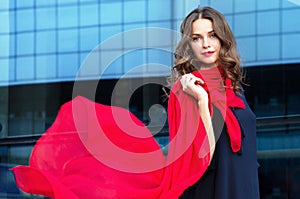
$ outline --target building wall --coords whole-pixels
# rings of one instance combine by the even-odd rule
[[[129,76],[160,76],[168,74],[168,69],[173,63],[173,50],[178,40],[178,32],[180,24],[185,15],[198,5],[200,1],[142,0],[132,0],[128,1],[120,0],[109,1],[77,0],[27,1],[13,0],[5,0],[1,2],[0,13],[3,22],[0,28],[0,43],[2,47],[0,54],[0,63],[2,70],[0,77],[0,85],[26,84],[31,83],[68,81],[81,77],[90,79],[101,78],[107,79],[112,78],[118,78],[132,69],[143,64],[155,63],[167,66],[157,70],[144,66],[143,70]],[[202,6],[209,5],[221,11],[226,17],[236,37],[240,52],[245,66],[270,65],[274,64],[295,63],[300,62],[300,52],[296,50],[300,43],[300,23],[298,19],[300,15],[300,6],[287,0],[266,0],[262,1],[244,0],[236,1],[232,0],[220,1],[205,0],[200,2]]]

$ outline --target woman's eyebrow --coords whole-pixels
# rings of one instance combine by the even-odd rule
[[[197,33],[192,33],[193,36],[204,36],[200,33],[199,33],[195,32]],[[214,30],[212,30],[207,33],[208,34],[214,33]]]

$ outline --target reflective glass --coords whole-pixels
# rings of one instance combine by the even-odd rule
[[[32,7],[34,6],[34,1],[32,0],[28,0],[24,1],[20,0],[15,0],[15,1],[17,8]]]
[[[14,32],[15,30],[15,17],[14,12],[10,11],[9,12],[5,11],[0,11],[1,23],[0,30],[0,34],[5,33]]]
[[[299,60],[299,53],[298,49],[300,44],[300,34],[294,33],[296,34],[284,34],[282,37],[282,42],[281,46],[283,54],[283,58],[288,60],[289,59],[293,58],[297,59],[298,58]]]
[[[162,50],[157,48],[156,50],[155,48],[147,50],[147,63],[151,64],[153,63],[158,65],[154,67],[151,67],[151,65],[148,69],[150,73],[152,72],[157,73],[161,72],[161,73],[165,72],[164,75],[168,74],[166,73],[166,69],[168,73],[169,71],[169,70],[173,64],[172,62],[173,60],[173,52]]]
[[[171,9],[167,9],[170,8],[171,8],[171,1],[169,0],[163,0],[165,1],[157,0],[152,0],[148,1],[148,19],[149,21],[162,20],[170,20],[171,18]]]
[[[137,68],[143,68],[140,66],[147,64],[146,61],[146,50],[144,49],[139,49],[131,51],[123,55],[124,59],[124,66],[125,72],[126,72],[132,69]],[[137,72],[133,72],[136,73],[143,73],[143,70],[138,70]]]
[[[282,13],[282,31],[285,32],[291,32],[300,31],[300,22],[299,18],[300,14],[300,10],[299,5],[297,9],[287,10],[283,10]]]
[[[239,1],[234,1],[234,6],[235,12],[246,12],[253,11],[255,10],[256,2],[257,1],[241,0],[237,0]],[[227,5],[226,7],[228,7]],[[227,4],[227,1],[226,2]]]
[[[280,2],[284,2],[280,0],[264,0],[262,1],[256,1],[257,5],[257,9],[260,10],[274,9],[278,9],[280,6]]]
[[[29,56],[31,57],[18,57],[16,60],[16,76],[17,80],[21,80],[19,81],[25,80],[29,80],[27,79],[33,80],[34,78],[34,62],[33,57]]]
[[[211,5],[216,9],[217,9],[221,12],[225,14],[230,13],[234,12],[233,11],[233,2],[234,4],[235,0],[227,0],[225,1],[211,1]]]
[[[39,55],[37,56],[36,57],[36,78],[39,79],[46,79],[55,78],[56,76],[56,56],[54,55]]]
[[[11,46],[10,37],[9,35],[0,35],[0,44],[2,47],[2,49],[0,53],[0,57],[8,57],[10,53],[10,44]]]
[[[82,54],[82,55],[84,58],[81,62],[79,76],[82,77],[91,77],[98,78],[100,74],[100,55],[99,51],[92,51],[87,54]]]
[[[149,31],[148,37],[147,38],[149,46],[171,46],[172,44],[172,35],[174,35],[174,33],[171,29],[171,23],[169,22],[152,22],[154,23],[150,23],[147,25],[151,28],[154,28],[154,31]],[[161,28],[161,32],[160,30]]]
[[[35,39],[36,47],[36,52],[37,54],[44,53],[52,53],[56,51],[56,46],[57,42],[56,37],[56,32],[54,31],[42,31],[40,32],[36,32],[36,41]]]
[[[80,8],[80,26],[98,25],[99,23],[99,6],[96,4],[90,4],[86,5],[81,5]]]
[[[17,46],[17,55],[32,54],[33,54],[34,50],[34,34],[32,33],[19,33],[21,34],[17,34],[17,38],[16,42]]]
[[[105,79],[112,78],[117,76],[118,77],[122,74],[124,73],[123,66],[124,65],[123,62],[122,51],[101,51],[100,63],[102,76],[101,75],[101,79]]]
[[[125,23],[136,22],[145,21],[146,17],[145,15],[146,15],[145,7],[146,3],[145,0],[141,0],[143,1],[129,1],[125,4],[124,5],[124,21]]]
[[[66,6],[64,7],[58,7],[58,26],[59,28],[72,27],[77,27],[78,25],[78,10],[77,12],[78,7],[76,6]]]
[[[122,6],[121,2],[113,2],[109,3],[104,3],[100,5],[100,23],[101,25],[108,24],[118,24],[122,23]]]
[[[279,60],[280,58],[280,36],[278,35],[272,35],[268,36],[258,36],[257,39],[257,58],[259,61],[268,60]]]
[[[24,31],[33,30],[34,28],[34,10],[32,9],[23,9],[25,10],[20,10],[16,11],[17,18],[16,19],[17,27],[17,31]]]
[[[99,43],[99,39],[100,35],[99,28],[97,27],[93,27],[89,28],[81,28],[80,31],[80,50],[83,51],[89,51],[96,47]]]
[[[0,84],[3,83],[5,83],[9,81],[9,69],[10,71],[9,59],[0,59],[1,72],[0,75]]]
[[[248,37],[244,38],[238,38],[236,39],[237,43],[237,47],[241,56],[243,63],[252,62],[256,60],[256,43],[255,38],[251,37]]]
[[[267,12],[259,12],[257,15],[257,33],[260,34],[270,34],[279,33],[280,29],[279,23],[270,23],[270,19],[275,20],[273,21],[278,21],[280,20],[279,11],[271,11]]]
[[[119,25],[113,25],[109,26],[106,26],[100,27],[100,35],[101,41],[100,39],[101,45],[101,47],[105,49],[121,49],[122,47],[122,37],[121,33],[122,31],[122,27]]]
[[[36,5],[36,6],[40,7],[38,6],[46,6],[51,5],[52,6],[56,4],[56,1],[54,0],[39,0],[35,1]]]
[[[77,51],[78,49],[78,29],[68,29],[66,30],[59,30],[58,35],[58,51],[61,52],[68,52]]]
[[[58,5],[72,4],[76,4],[79,0],[57,0]]]
[[[235,36],[245,36],[254,35],[255,33],[255,13],[249,13],[245,14],[236,14],[234,17],[235,22],[234,27]]]
[[[55,8],[53,7],[47,7],[45,8],[37,8],[36,11],[36,26],[37,30],[44,29],[54,29],[56,26],[56,17]]]
[[[79,68],[78,59],[78,54],[74,53],[71,54],[62,54],[58,55],[58,73],[59,77],[63,78],[66,77],[73,79],[75,78]]]

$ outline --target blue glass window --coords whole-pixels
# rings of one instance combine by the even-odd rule
[[[9,81],[9,72],[10,68],[9,63],[9,59],[0,59],[1,72],[0,75],[0,83],[7,83],[5,82]]]
[[[69,29],[67,30],[59,30],[58,35],[58,48],[59,52],[64,52],[77,51],[78,49],[78,29]]]
[[[298,33],[294,34],[286,34],[282,36],[282,43],[281,45],[283,53],[283,58],[287,59],[292,58],[298,58],[299,60],[299,54],[300,38],[300,34],[296,34]]]
[[[233,16],[231,15],[225,15],[225,17],[229,26],[230,26],[230,27],[233,32]]]
[[[21,33],[17,35],[17,55],[32,54],[33,54],[34,50],[34,37],[33,33]]]
[[[34,78],[34,62],[33,57],[29,56],[30,57],[18,57],[16,60],[16,76],[17,80],[33,80]]]
[[[245,12],[254,11],[255,9],[255,7],[256,1],[242,0],[237,0],[239,1],[234,1],[235,11],[236,12]],[[229,6],[224,6],[227,7]],[[223,2],[225,2],[224,0]],[[227,4],[227,1],[226,2]]]
[[[72,4],[75,4],[79,1],[77,0],[57,0],[58,5]]]
[[[39,79],[46,79],[55,78],[56,76],[56,56],[54,55],[38,55],[40,56],[36,56],[36,78]]]
[[[122,4],[119,2],[113,2],[109,3],[102,3],[100,6],[100,23],[101,25],[106,24],[118,24],[122,23]]]
[[[151,47],[156,46],[171,46],[172,44],[172,35],[173,37],[175,33],[171,30],[171,23],[169,22],[153,22],[149,24],[150,29],[148,33],[148,38],[147,38],[149,46]]]
[[[96,25],[99,23],[99,12],[98,5],[96,4],[91,4],[87,5],[81,5],[80,8],[80,24],[81,26]]]
[[[145,27],[146,27],[146,23],[144,22],[140,23],[136,23],[124,24],[123,28],[125,32],[126,31],[132,31],[134,29],[141,29]]]
[[[102,45],[104,49],[121,49],[122,47],[122,35],[120,35],[120,34],[122,30],[120,25],[115,25],[113,26],[108,26],[100,27],[100,31],[101,31],[100,35],[101,41],[101,47]],[[104,45],[103,43],[104,41]]]
[[[257,39],[257,59],[261,61],[266,60],[279,60],[280,56],[280,40],[279,35],[272,35],[268,36],[259,36]]]
[[[299,7],[299,2],[296,0],[287,0],[285,1],[281,1],[282,3],[282,7],[285,8],[290,8]]]
[[[237,44],[239,52],[241,56],[243,62],[252,62],[256,60],[255,52],[256,52],[255,38],[251,38],[252,37],[248,38],[237,38]]]
[[[9,37],[9,54],[10,56],[14,56],[16,54],[15,41],[15,35],[14,37],[13,35]]]
[[[125,27],[125,31],[126,30],[123,35],[124,47],[125,49],[134,48],[142,48],[147,46],[147,41],[146,36],[148,35],[147,33],[147,29],[144,28],[145,24],[134,24],[130,25],[126,25]]]
[[[78,7],[76,6],[66,6],[64,7],[58,7],[58,27],[62,28],[67,27],[77,27],[78,25],[78,10],[77,12]]]
[[[173,18],[176,19],[181,19],[185,17],[186,15],[184,7],[185,9],[185,5],[183,5],[187,2],[185,1],[179,1],[175,3],[174,6],[174,14]]]
[[[82,59],[80,67],[80,76],[83,77],[97,77],[99,76],[100,68],[100,55],[99,51],[93,51],[87,54],[85,53],[81,55],[81,59]]]
[[[245,36],[254,35],[255,33],[255,13],[251,13],[249,14],[237,14],[233,17],[235,17],[235,22],[234,31],[236,36]]]
[[[33,9],[28,9],[24,10],[19,10],[16,12],[17,16],[16,20],[17,24],[17,31],[24,31],[33,30],[34,26],[34,16]]]
[[[231,13],[233,12],[233,1],[235,0],[227,0],[225,1],[212,1],[211,6],[219,11],[224,14]]]
[[[259,12],[257,16],[257,30],[258,34],[263,34],[278,33],[280,28],[279,25],[279,19],[280,21],[279,15],[279,11],[270,11],[268,12]],[[275,23],[270,23],[270,19],[274,20]]]
[[[154,72],[159,73],[166,72],[166,73],[161,75],[166,75],[167,71],[168,73],[170,71],[170,67],[173,65],[172,60],[173,56],[173,52],[164,50],[162,49],[148,49],[147,52],[147,62],[151,64],[153,63],[157,64],[156,65],[155,67],[151,67],[151,65],[148,68],[149,72]]]
[[[30,0],[22,1],[23,0],[19,1],[21,0],[15,0],[17,8],[32,7],[34,6],[34,1]]]
[[[39,0],[34,2],[37,4],[35,5],[39,7],[40,6],[55,5],[56,3],[56,1],[52,0],[53,1],[49,0],[51,1],[47,0]]]
[[[16,60],[12,58],[10,58],[9,61],[9,80],[11,81],[15,80],[16,68]]]
[[[70,54],[62,54],[58,55],[58,74],[60,78],[69,77],[73,78],[76,77],[79,68],[78,59],[78,54],[74,53]]]
[[[257,5],[257,9],[260,10],[274,9],[278,9],[280,5],[280,1],[282,0],[265,0],[261,1],[256,1]]]
[[[163,0],[165,1],[157,0],[150,0],[152,1],[148,1],[148,19],[149,21],[160,20],[170,20],[171,18],[171,10],[172,8],[170,0]]]
[[[287,10],[283,10],[282,15],[282,31],[285,32],[289,32],[300,31],[300,22],[299,18],[300,14],[300,9],[298,8],[299,9]]]
[[[17,0],[6,0],[6,3],[8,4],[2,4],[2,6],[0,6],[1,8],[0,9],[2,9],[7,6],[9,6],[10,9],[14,9],[15,7],[15,3],[16,5],[15,1]]]
[[[124,73],[123,70],[122,65],[123,67],[123,60],[122,51],[103,51],[101,52],[100,63],[101,68],[102,76],[98,78],[100,78],[100,80],[104,78],[116,78],[116,76],[118,76]]]
[[[1,23],[0,30],[0,34],[5,33],[14,32],[15,28],[15,19],[14,12],[10,12],[2,11],[0,13]]]
[[[0,35],[0,43],[2,50],[0,52],[0,57],[9,57],[11,51],[10,46],[15,43],[13,42],[14,40],[11,41],[10,39],[13,38],[9,35]]]
[[[55,31],[43,31],[41,32],[36,32],[36,53],[52,53],[56,51],[56,35]]]
[[[130,51],[123,55],[124,59],[124,65],[125,73],[132,69],[141,67],[143,65],[147,64],[146,61],[146,50],[144,49],[138,49],[136,50]],[[138,72],[144,72],[142,71],[138,70],[140,71]]]
[[[54,7],[47,7],[45,8],[37,8],[36,11],[36,27],[38,30],[41,29],[51,29],[55,28],[56,24],[56,16]]]
[[[146,5],[145,1],[129,1],[125,3],[124,6],[125,11],[124,12],[124,21],[125,23],[136,22],[145,21],[146,18],[145,13],[146,15],[145,9],[145,5]]]
[[[92,27],[90,28],[81,28],[80,31],[80,50],[83,51],[87,50],[91,50],[96,47],[99,43],[99,38],[100,34],[99,29],[98,27]]]

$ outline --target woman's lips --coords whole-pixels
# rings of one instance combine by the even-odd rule
[[[213,55],[214,53],[214,51],[210,51],[202,53],[204,56],[209,57]]]

